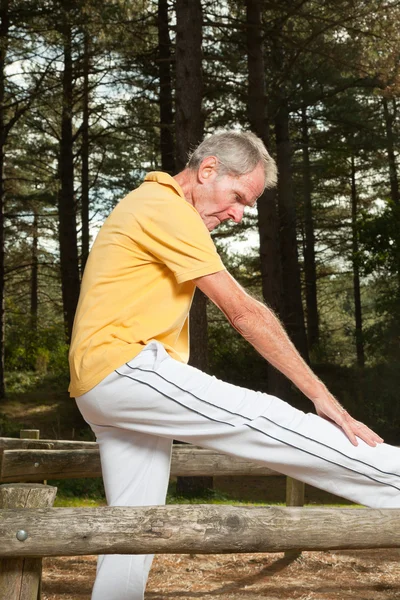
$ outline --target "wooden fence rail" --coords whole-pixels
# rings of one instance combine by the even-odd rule
[[[174,506],[130,507],[17,509],[0,511],[0,557],[62,556],[92,554],[202,553],[276,552],[300,549],[306,550],[380,548],[400,547],[400,509],[358,509],[254,507],[246,507],[203,505],[172,505]],[[19,531],[26,532],[27,537],[23,542],[16,539]]]
[[[0,449],[0,483],[19,482],[36,482],[49,479],[59,479],[101,477],[101,471],[99,451],[96,444],[91,444],[88,448],[64,449],[7,449],[8,445],[4,444]],[[183,445],[175,445],[172,452],[171,476],[182,476],[268,476],[281,474],[262,465],[247,460],[229,456],[215,451]],[[31,440],[16,440],[25,442]]]
[[[24,439],[18,438],[0,437],[0,448],[11,450],[12,449],[47,449],[62,450],[85,449],[98,450],[98,444],[95,442],[75,441],[65,440],[41,439],[34,438]],[[21,430],[25,432],[30,430]]]

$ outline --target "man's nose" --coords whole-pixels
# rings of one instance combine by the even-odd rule
[[[243,217],[244,210],[244,206],[233,206],[229,211],[229,218],[233,220],[236,223],[240,223]]]

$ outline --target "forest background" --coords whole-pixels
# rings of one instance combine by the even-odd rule
[[[220,129],[241,128],[259,134],[279,165],[278,189],[267,191],[240,225],[222,227],[212,234],[228,269],[253,294],[262,299],[278,313],[297,348],[350,412],[382,434],[387,441],[398,444],[400,369],[400,197],[398,180],[400,23],[400,3],[395,0],[287,0],[275,1],[143,0],[0,0],[0,420],[2,436],[12,429],[1,409],[7,398],[25,398],[31,389],[59,390],[68,404],[68,346],[81,280],[90,245],[104,219],[119,200],[141,182],[147,171],[160,169],[173,174],[183,168],[189,151],[206,135]],[[276,394],[309,411],[310,403],[243,341],[205,298],[197,294],[191,316],[191,363],[236,384]]]

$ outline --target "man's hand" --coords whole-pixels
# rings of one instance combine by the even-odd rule
[[[326,389],[326,394],[319,398],[313,399],[317,414],[321,417],[333,422],[341,427],[353,445],[357,446],[358,442],[357,437],[361,439],[370,446],[374,447],[384,441],[382,438],[364,424],[354,419],[339,403]]]

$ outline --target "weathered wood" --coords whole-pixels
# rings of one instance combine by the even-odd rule
[[[36,600],[40,597],[39,592],[42,567],[42,562],[40,558],[5,558],[0,560],[0,600]]]
[[[40,437],[40,430],[36,429],[23,429],[21,430],[20,431],[20,438],[23,439],[33,439],[38,440]]]
[[[286,488],[286,505],[296,507],[304,506],[304,501],[305,485],[304,483],[290,477],[287,477]]]
[[[216,475],[223,476],[227,475],[238,476],[256,475],[265,476],[277,475],[277,472],[261,464],[237,457],[230,456],[213,450],[191,447],[174,446],[172,453],[171,475],[194,476],[214,476]]]
[[[95,477],[101,477],[100,459],[98,450],[7,450],[3,453],[3,467],[2,482],[17,481],[40,481],[44,479],[59,479]]]
[[[5,450],[18,449],[57,449],[61,450],[84,449],[98,449],[98,444],[95,442],[75,441],[65,440],[39,439],[25,439],[1,437],[0,440],[0,448],[4,448]]]
[[[20,484],[8,484],[0,485],[0,508],[3,509],[36,508],[40,508],[52,506],[56,495],[57,487],[49,486],[38,484],[32,484],[22,483]]]
[[[4,453],[4,448],[0,447],[0,482],[2,482],[3,465]]]
[[[291,507],[299,507],[304,506],[305,487],[304,483],[290,477],[286,477],[286,506]],[[301,554],[301,550],[289,550],[284,553],[287,560],[294,560],[298,558]]]
[[[37,600],[39,595],[42,565],[41,558],[31,558],[6,558],[0,559],[0,599],[9,600]],[[13,485],[0,485],[0,508],[10,512],[16,511],[24,513],[24,510],[51,507],[54,501],[57,489],[53,487],[39,484],[13,484]],[[18,542],[16,534],[25,528],[20,524],[13,530],[9,530],[9,534],[21,545],[25,542]]]
[[[44,479],[51,479],[101,477],[101,471],[100,458],[98,449],[51,450],[43,449],[24,449],[22,450],[4,450],[2,464],[1,481],[5,482],[18,481],[40,481]],[[233,475],[241,476],[252,475],[268,476],[277,474],[276,472],[260,464],[219,453],[215,451],[183,446],[175,446],[172,453],[171,475],[196,476]]]
[[[279,552],[294,549],[312,550],[335,549],[386,548],[400,547],[400,509],[344,509],[216,506],[212,505],[174,505],[145,507],[61,508],[10,510],[0,511],[0,555],[5,557],[16,556],[63,556],[93,554],[201,553]],[[15,536],[15,531],[25,529],[29,535],[26,541],[20,543]]]

